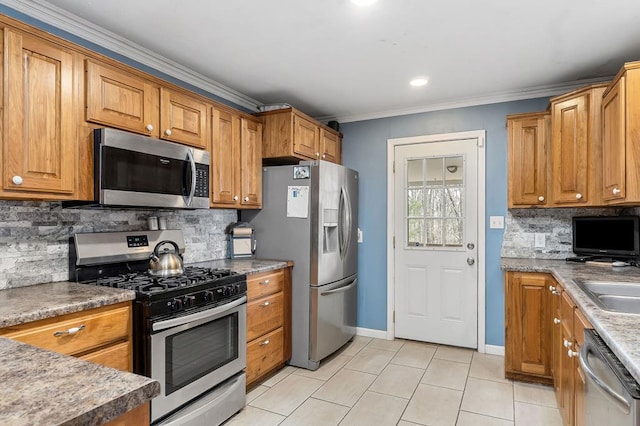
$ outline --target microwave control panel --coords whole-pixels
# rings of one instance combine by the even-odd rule
[[[202,164],[196,164],[196,185],[194,195],[196,197],[209,197],[209,166]]]

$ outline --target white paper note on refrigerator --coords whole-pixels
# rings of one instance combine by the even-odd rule
[[[309,186],[288,186],[287,203],[287,217],[304,218],[308,218],[309,200]]]

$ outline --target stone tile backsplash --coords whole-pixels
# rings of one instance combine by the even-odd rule
[[[183,231],[186,245],[184,259],[186,263],[190,263],[227,257],[227,244],[224,229],[228,224],[237,220],[236,210],[211,209],[203,210],[63,209],[59,202],[0,201],[0,289],[57,281],[65,281],[69,279],[68,260],[69,238],[79,232],[131,231],[147,229],[147,216],[167,217],[168,229],[179,229]]]
[[[554,259],[563,259],[573,255],[572,248],[572,216],[594,216],[628,214],[640,214],[640,208],[627,209],[615,208],[563,208],[533,209],[511,209],[506,212],[501,257]],[[535,233],[542,233],[545,237],[545,247],[535,247]]]

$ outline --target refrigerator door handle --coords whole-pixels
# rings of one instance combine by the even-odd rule
[[[320,293],[321,296],[329,295],[335,293],[347,291],[357,285],[358,280],[359,279],[355,278],[351,282],[350,284],[326,291]]]
[[[345,188],[342,186],[340,195],[339,210],[340,221],[339,226],[339,236],[340,252],[341,258],[345,258],[350,244],[351,236],[351,213],[349,196]]]

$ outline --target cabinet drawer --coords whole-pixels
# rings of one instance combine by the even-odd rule
[[[284,297],[282,291],[273,295],[270,295],[252,302],[249,302],[247,306],[247,341],[250,341],[274,329],[282,326],[284,318],[283,303]]]
[[[260,274],[248,277],[247,284],[247,295],[249,302],[270,294],[274,294],[283,290],[284,274],[283,270],[279,270],[277,271]]]
[[[68,355],[77,354],[119,340],[128,339],[131,319],[131,313],[129,304],[116,307],[103,308],[71,314],[61,317],[49,319],[7,328],[0,334],[4,337],[13,339],[45,349]],[[63,334],[56,336],[55,332],[62,332],[84,326],[82,329],[72,334]]]
[[[276,330],[250,342],[247,345],[247,365],[246,369],[247,383],[251,383],[257,378],[283,362],[284,361],[283,332],[283,328],[281,327]]]
[[[127,341],[98,350],[84,355],[79,358],[81,359],[120,370],[131,372],[132,370],[131,347],[131,342]]]

